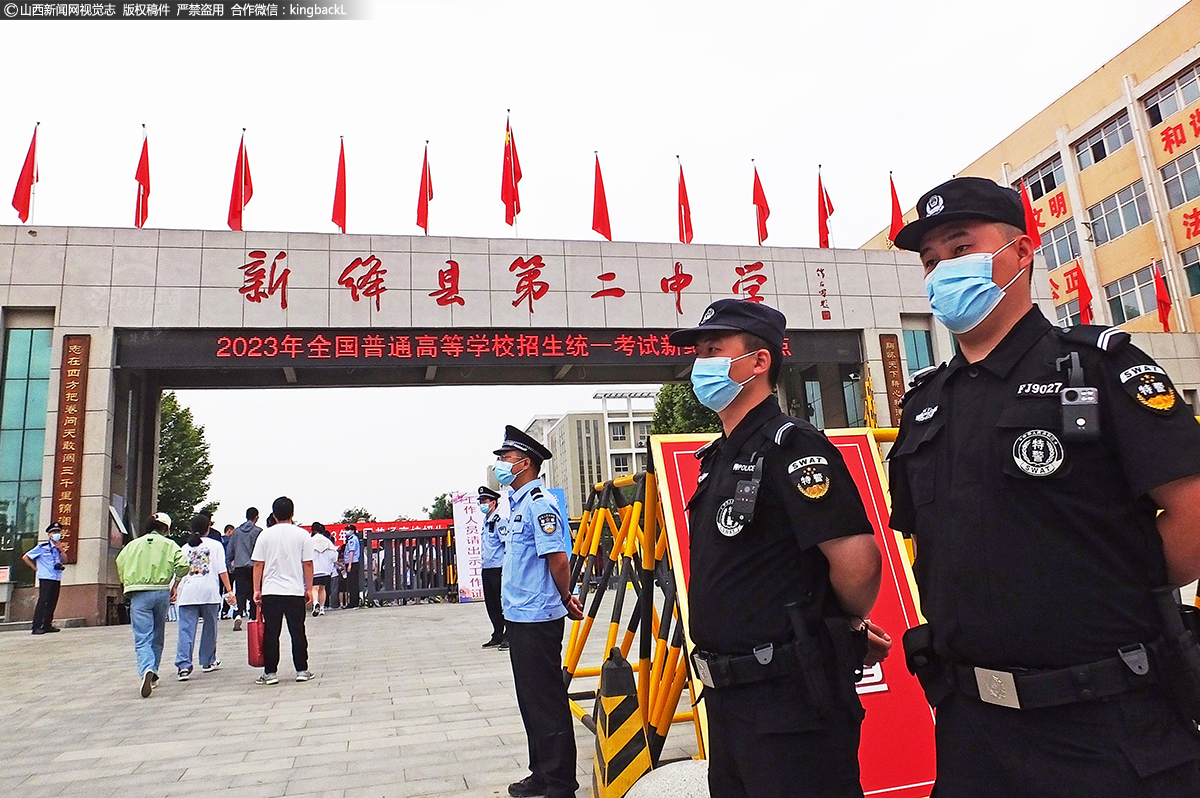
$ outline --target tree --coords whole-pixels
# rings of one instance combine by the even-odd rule
[[[173,536],[187,536],[190,532],[190,521],[198,506],[207,500],[213,466],[209,458],[209,445],[205,438],[205,427],[195,424],[191,410],[180,405],[174,392],[165,392],[162,397],[160,407],[158,498],[157,510],[165,512],[173,519]],[[215,511],[217,502],[209,502],[205,505]]]
[[[652,425],[652,434],[671,434],[720,432],[722,428],[720,420],[717,414],[700,404],[690,384],[680,382],[664,384],[657,397]]]
[[[444,493],[435,497],[432,507],[424,507],[423,510],[428,516],[430,520],[453,519],[453,509],[449,493]]]
[[[368,512],[365,508],[357,507],[354,507],[344,510],[340,523],[344,524],[362,522],[373,522],[376,520],[374,516]]]

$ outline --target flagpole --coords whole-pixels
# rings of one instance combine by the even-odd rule
[[[246,155],[244,147],[244,135],[247,129],[243,127],[243,135],[240,144],[239,162],[240,166],[239,183],[238,191],[239,195],[239,222],[242,226],[243,233],[244,231],[244,216],[245,194],[245,169]]]
[[[424,166],[425,176],[427,181],[426,185],[422,185],[422,190],[425,194],[424,198],[424,202],[426,209],[426,224],[424,228],[425,237],[429,235],[428,226],[429,228],[429,199],[428,195],[429,191],[428,184],[431,180],[430,171],[428,164],[428,148],[429,140],[425,140]]]
[[[36,136],[41,122],[35,122],[35,135],[33,180],[30,190],[30,202],[29,225],[33,226],[35,219],[34,213],[35,209],[36,186],[38,181],[38,154],[36,144]]]
[[[758,231],[760,227],[760,222],[761,208],[754,202],[756,222],[756,238],[758,238]],[[755,159],[751,157],[752,169],[756,178],[757,178]],[[757,244],[762,247],[762,242],[760,239]]]
[[[145,200],[144,195],[144,188],[139,180],[138,182],[138,200],[137,219],[140,220],[143,218],[143,212]],[[143,122],[143,146],[146,147],[147,135],[146,126]],[[141,225],[137,224],[140,230]]]
[[[515,194],[516,188],[516,166],[515,159],[511,156],[514,149],[511,134],[511,108],[506,109],[506,146],[510,163],[510,188]],[[519,212],[514,212],[513,217],[513,224],[514,238],[519,238]]]

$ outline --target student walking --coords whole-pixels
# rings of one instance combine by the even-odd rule
[[[294,508],[293,501],[285,496],[274,500],[272,517],[277,520],[259,535],[253,554],[255,601],[261,603],[264,623],[264,639],[263,644],[264,672],[255,682],[260,685],[274,685],[278,683],[277,668],[280,656],[279,639],[285,617],[292,643],[292,656],[298,682],[308,681],[313,677],[308,668],[308,655],[305,628],[305,603],[313,583],[313,543],[310,534],[292,523]]]
[[[150,697],[152,688],[157,687],[172,581],[188,572],[189,566],[179,546],[161,534],[169,530],[171,519],[166,513],[159,512],[149,519],[147,533],[125,545],[116,559],[118,577],[130,602],[130,619],[139,676],[140,694],[143,698]]]
[[[195,638],[198,622],[203,622],[199,651],[201,669],[207,673],[220,667],[216,652],[218,615],[222,600],[232,604],[233,597],[226,566],[224,549],[221,543],[205,535],[208,519],[200,513],[191,519],[192,534],[182,551],[190,569],[174,590],[179,622],[175,663],[179,681],[187,681],[192,674]]]
[[[314,573],[311,600],[313,605],[312,616],[316,617],[324,614],[329,595],[331,579],[336,567],[337,551],[327,530],[321,522],[313,522],[312,527],[313,555],[314,553],[313,568]]]

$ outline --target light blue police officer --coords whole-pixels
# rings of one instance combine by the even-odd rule
[[[481,535],[482,571],[482,583],[485,603],[493,628],[491,638],[481,647],[505,650],[509,648],[506,638],[501,596],[502,575],[508,535],[507,520],[498,513],[499,493],[486,486],[478,488],[478,505],[485,518]]]
[[[552,453],[529,435],[510,425],[506,426],[504,442],[496,453],[495,475],[500,486],[511,487],[508,543],[502,576],[502,604],[518,703],[528,738],[530,776],[507,787],[513,798],[544,795],[553,798],[573,797],[578,786],[575,776],[576,754],[572,717],[561,669],[565,616],[577,620],[583,617],[582,603],[570,592],[570,529],[555,497],[544,488],[538,476],[542,462],[551,458]]]
[[[61,631],[52,623],[61,588],[62,573],[65,568],[59,544],[62,537],[62,527],[57,521],[47,527],[47,540],[40,543],[21,556],[28,567],[35,569],[38,582],[38,597],[32,622],[32,634],[37,635]]]

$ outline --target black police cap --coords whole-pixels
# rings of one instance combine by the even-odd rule
[[[766,305],[741,299],[727,298],[712,303],[705,311],[697,327],[680,330],[670,334],[669,341],[674,346],[693,346],[701,335],[707,333],[746,332],[761,338],[777,353],[782,353],[786,319],[781,312]]]
[[[478,490],[478,499],[487,499],[495,501],[499,501],[500,495],[497,491],[493,490],[486,486],[480,486]]]
[[[1026,232],[1024,207],[1019,192],[1002,186],[989,179],[977,177],[960,177],[939,185],[921,197],[917,205],[919,218],[903,227],[894,240],[895,247],[912,251],[919,251],[922,239],[931,229],[948,222],[970,219],[982,219],[1010,224]]]
[[[527,454],[539,463],[552,458],[552,452],[536,440],[521,430],[511,425],[505,425],[505,436],[502,446],[493,453],[499,456],[508,451],[516,450]]]
[[[56,532],[62,532],[63,528],[61,524],[57,521],[49,524],[46,529],[46,533],[48,534]]]

